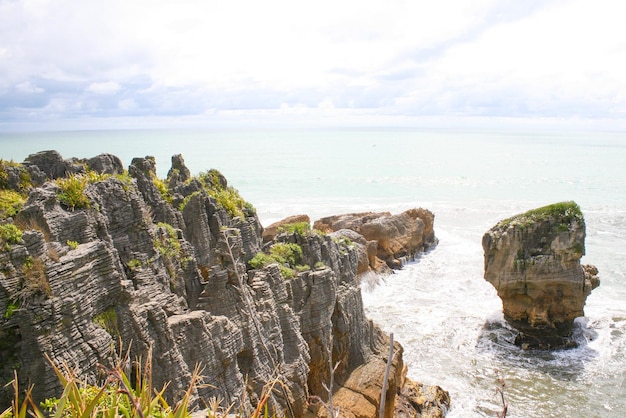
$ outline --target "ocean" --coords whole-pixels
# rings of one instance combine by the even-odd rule
[[[119,156],[127,167],[133,157],[155,156],[159,177],[166,177],[172,155],[181,153],[193,174],[213,168],[220,170],[245,199],[254,205],[264,226],[290,215],[306,213],[314,220],[324,216],[349,212],[384,211],[399,213],[411,207],[424,207],[435,213],[435,231],[440,244],[389,277],[368,277],[361,283],[367,315],[404,345],[409,377],[428,384],[436,384],[449,391],[453,402],[448,417],[494,417],[503,409],[496,387],[502,378],[509,417],[622,417],[626,408],[626,133],[606,132],[509,131],[386,129],[323,129],[317,130],[149,130],[0,133],[0,158],[21,161],[29,154],[46,149],[56,149],[65,157],[90,157],[105,152]],[[530,209],[565,200],[574,200],[581,206],[587,225],[586,254],[582,262],[598,266],[601,284],[587,299],[584,318],[579,318],[580,348],[563,351],[522,351],[512,344],[514,333],[503,320],[500,301],[491,285],[483,279],[482,235],[500,220]]]

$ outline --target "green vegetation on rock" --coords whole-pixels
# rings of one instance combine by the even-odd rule
[[[26,201],[28,189],[32,187],[30,175],[23,165],[12,161],[8,161],[0,159],[0,220],[15,216],[21,209]],[[10,185],[10,177],[9,170],[12,170],[14,174],[16,169],[19,172],[17,184]]]
[[[208,170],[210,171],[200,173],[198,177],[207,193],[216,200],[218,205],[228,212],[233,217],[238,217],[245,218],[246,214],[251,214],[255,213],[254,207],[243,199],[235,188],[228,186],[225,179],[219,171],[215,169]]]
[[[173,197],[169,190],[169,188],[165,180],[158,178],[154,173],[150,173],[152,174],[152,181],[162,198],[167,202],[171,204],[173,201]]]
[[[25,196],[13,190],[5,189],[0,189],[0,219],[4,219],[15,216],[19,212],[23,206],[26,200]]]
[[[181,203],[179,205],[179,210],[182,211],[183,211],[189,202],[192,198],[200,193],[201,192],[196,191],[186,196],[185,197]]]
[[[89,177],[86,175],[78,174],[63,178],[56,179],[56,184],[60,187],[61,191],[57,196],[60,202],[71,210],[80,209],[86,209],[90,207],[90,199],[85,195],[85,190],[89,182]]]
[[[12,301],[7,304],[5,311],[3,315],[3,318],[8,320],[8,319],[12,318],[15,313],[19,308],[19,304],[16,302],[12,302]]]
[[[9,189],[9,169],[15,169],[19,171],[19,177],[17,183],[17,191],[22,192],[26,192],[32,185],[30,174],[22,164],[11,161],[0,159],[0,189]]]
[[[161,222],[156,225],[158,227],[165,231],[165,235],[158,235],[154,242],[154,248],[162,255],[170,259],[175,259],[181,257],[182,249],[179,239],[178,241],[178,235],[174,227],[166,223]]]
[[[143,264],[140,260],[136,259],[132,259],[128,261],[127,265],[131,270],[135,270],[140,268],[144,265]]]
[[[269,254],[263,253],[256,254],[248,263],[253,269],[259,269],[274,263],[278,264],[282,274],[286,278],[293,278],[298,272],[310,270],[310,266],[301,264],[302,262],[303,253],[302,249],[298,244],[292,243],[276,243],[269,249]]]
[[[294,223],[283,225],[278,228],[278,233],[286,233],[291,234],[296,233],[300,235],[304,235],[311,230],[311,225],[307,222],[298,222]]]
[[[11,223],[5,224],[0,224],[0,246],[6,251],[10,250],[12,245],[20,243],[22,241],[23,231],[15,225]]]
[[[93,318],[93,322],[102,328],[106,330],[108,334],[114,337],[119,337],[120,333],[118,327],[118,318],[115,309],[112,307],[107,310],[97,315]]]
[[[501,221],[496,225],[500,228],[506,228],[511,225],[517,226],[526,227],[534,223],[549,219],[552,219],[559,224],[559,230],[568,230],[571,222],[575,220],[578,222],[583,222],[583,215],[579,206],[574,201],[566,201],[553,204],[530,210],[526,212]]]

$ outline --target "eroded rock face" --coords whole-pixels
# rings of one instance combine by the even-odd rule
[[[520,331],[515,343],[525,348],[556,348],[576,346],[572,333],[574,319],[584,315],[583,308],[587,297],[593,289],[599,285],[596,268],[581,266],[580,261],[585,251],[585,222],[579,207],[573,202],[564,202],[533,210],[502,221],[485,233],[482,240],[485,262],[485,279],[495,287],[502,301],[504,316],[509,323]]]
[[[282,234],[279,239],[301,245],[304,263],[318,267],[286,280],[275,263],[259,270],[250,270],[246,264],[262,247],[261,226],[254,212],[246,208],[244,217],[233,217],[189,175],[180,156],[175,156],[169,180],[169,199],[156,187],[154,158],[134,158],[125,181],[114,176],[88,184],[84,192],[90,202],[90,208],[70,210],[59,202],[60,187],[52,181],[31,190],[26,204],[13,220],[24,232],[21,240],[0,249],[0,380],[10,381],[14,367],[18,369],[21,387],[33,383],[35,401],[60,395],[61,386],[45,355],[57,364],[68,363],[87,382],[96,383],[99,365],[113,366],[120,341],[130,345],[131,358],[145,358],[151,351],[153,387],[160,388],[169,383],[164,396],[173,403],[187,388],[196,364],[203,368],[206,386],[197,387],[192,396],[192,405],[198,406],[215,396],[248,412],[261,399],[263,387],[279,373],[284,386],[273,394],[268,405],[275,416],[304,416],[310,396],[328,397],[324,386],[329,380],[329,363],[340,363],[335,373],[337,403],[345,412],[354,407],[353,400],[364,398],[375,415],[356,414],[352,416],[377,416],[383,361],[390,340],[365,316],[357,276],[360,255],[356,247],[327,234]],[[48,181],[74,165],[53,152],[29,158],[30,172],[47,173]],[[399,344],[387,396],[391,403],[402,386],[406,372]],[[119,160],[109,155],[89,160],[88,168],[119,174]],[[0,410],[7,406],[11,394],[0,391]]]
[[[387,212],[377,213],[370,212],[339,215],[322,218],[314,223],[314,228],[328,233],[345,229],[354,231],[361,235],[367,243],[365,247],[365,252],[368,256],[370,269],[381,273],[386,270],[381,261],[388,267],[394,269],[401,268],[406,261],[414,259],[417,254],[426,250],[437,243],[433,228],[434,216],[429,210],[418,208],[409,210],[397,215],[393,215]]]

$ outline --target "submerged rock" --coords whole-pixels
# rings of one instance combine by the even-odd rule
[[[585,222],[579,206],[573,202],[563,202],[532,210],[500,222],[484,234],[482,242],[484,253],[485,269],[484,278],[495,287],[502,301],[504,318],[519,331],[515,343],[524,348],[552,349],[577,346],[572,334],[574,319],[584,315],[583,308],[587,297],[594,288],[598,286],[597,269],[591,266],[581,266],[580,260],[585,252]]]

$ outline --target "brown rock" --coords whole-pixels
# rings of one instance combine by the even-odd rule
[[[437,242],[433,229],[434,215],[428,210],[417,208],[408,210],[398,215],[392,215],[387,212],[378,213],[370,212],[347,214],[322,218],[314,223],[314,228],[328,233],[342,229],[350,229],[360,234],[368,241],[367,250],[370,269],[381,273],[386,270],[381,264],[381,260],[391,268],[398,269],[407,261],[414,259],[418,253],[427,249]]]
[[[485,254],[485,279],[495,287],[503,303],[503,310],[506,320],[521,332],[515,342],[525,348],[555,348],[575,346],[576,342],[572,338],[573,319],[584,315],[583,309],[586,298],[599,283],[596,274],[598,270],[588,266],[585,271],[579,262],[584,253],[585,225],[581,209],[573,202],[563,202],[530,211],[500,222],[483,236],[483,246]]]
[[[305,222],[310,224],[311,221],[309,216],[305,214],[300,215],[296,215],[290,216],[282,220],[276,222],[264,228],[262,235],[264,244],[265,243],[272,241],[278,232],[281,227],[292,224]]]
[[[440,418],[444,417],[450,406],[450,398],[449,393],[438,386],[426,386],[407,379],[405,384],[396,400],[394,417],[407,417]]]
[[[388,212],[377,213],[373,212],[365,212],[361,213],[354,213],[338,215],[322,218],[316,221],[313,226],[314,228],[323,232],[328,233],[342,229],[350,229],[359,232],[362,225],[374,219],[384,216],[388,216],[392,215]]]

